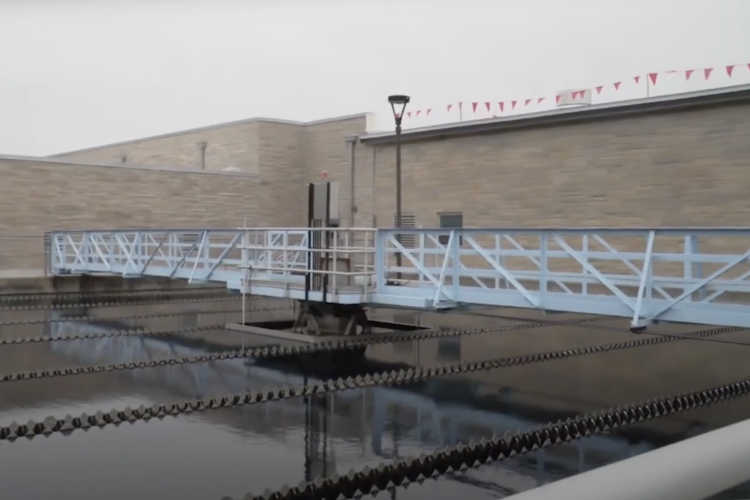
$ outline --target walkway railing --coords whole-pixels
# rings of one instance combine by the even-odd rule
[[[147,275],[225,282],[230,289],[268,296],[343,303],[360,303],[420,309],[448,309],[467,305],[513,307],[628,317],[635,328],[657,320],[717,325],[750,326],[750,228],[621,229],[371,229],[243,228],[228,229],[53,232],[50,236],[49,268],[53,274],[80,273],[104,273],[138,276]],[[401,254],[401,266],[397,266],[397,254]]]

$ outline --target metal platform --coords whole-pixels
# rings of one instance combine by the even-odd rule
[[[750,228],[614,229],[336,229],[242,228],[232,229],[89,231],[56,231],[51,233],[48,270],[52,275],[81,274],[116,274],[128,277],[159,276],[198,282],[224,282],[230,290],[249,294],[317,302],[438,310],[478,306],[511,307],[627,317],[635,328],[657,321],[750,327]],[[398,253],[403,257],[401,267],[396,265]]]

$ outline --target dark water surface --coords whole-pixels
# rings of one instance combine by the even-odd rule
[[[214,410],[63,435],[0,443],[0,500],[76,499],[145,500],[153,499],[212,500],[296,484],[322,474],[341,473],[466,442],[542,424],[555,419],[641,399],[712,386],[750,376],[750,366],[702,372],[693,367],[693,376],[676,372],[670,361],[688,362],[688,356],[725,356],[745,348],[734,345],[692,345],[679,352],[667,345],[438,379],[402,387],[376,387],[229,409]],[[591,345],[633,338],[620,321],[547,329],[546,337],[533,331],[481,334],[470,337],[393,344],[369,349],[367,360],[314,368],[317,362],[280,363],[232,360],[0,384],[0,424],[153,404],[315,382],[333,376],[375,373],[400,367],[472,361],[568,347]],[[499,498],[625,458],[727,423],[750,417],[750,401],[744,399],[635,427],[626,434],[601,435],[516,458],[375,497],[418,500]],[[0,347],[0,373],[66,366],[103,364],[197,354],[206,349],[189,342],[151,338],[125,337]],[[105,331],[113,326],[53,323],[44,325],[0,327],[0,337],[31,335]],[[26,318],[44,318],[48,311],[24,312]],[[205,338],[237,335],[229,332],[210,331]],[[0,321],[16,320],[18,314],[0,312]],[[214,316],[205,323],[223,323],[226,318]],[[727,498],[744,496],[741,488],[729,493]],[[488,325],[507,320],[486,319]],[[135,322],[149,328],[148,319]],[[657,366],[665,372],[648,373]]]

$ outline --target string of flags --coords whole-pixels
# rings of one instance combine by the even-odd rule
[[[608,85],[598,85],[591,89],[575,90],[557,94],[554,98],[540,97],[504,101],[466,102],[456,102],[445,105],[446,113],[457,112],[462,115],[466,111],[488,113],[502,113],[534,105],[540,105],[548,101],[554,100],[555,104],[559,104],[564,99],[566,103],[575,104],[577,100],[583,104],[595,95],[599,95],[606,90],[619,91],[628,80],[621,80]],[[682,73],[686,81],[696,78],[701,78],[706,82],[714,75],[717,68],[702,68],[704,69],[672,70],[661,73],[654,72],[632,77],[633,84],[638,85],[644,83],[648,86],[656,86],[662,73],[672,75]],[[739,69],[750,73],[750,63],[729,65],[723,68],[726,75],[731,79]],[[417,118],[431,116],[438,108],[427,108],[406,112],[406,118]]]

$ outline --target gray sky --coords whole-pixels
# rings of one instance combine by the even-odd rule
[[[0,154],[43,155],[255,116],[308,120],[368,111],[377,112],[380,129],[392,127],[386,100],[388,93],[409,93],[413,99],[412,110],[434,108],[431,118],[409,121],[409,127],[451,121],[445,110],[448,103],[522,100],[540,97],[553,101],[556,90],[607,85],[597,100],[645,97],[645,87],[633,84],[633,75],[670,70],[717,68],[708,83],[699,71],[686,83],[683,73],[662,76],[650,92],[654,95],[750,82],[750,0],[170,0],[0,0]],[[723,67],[730,64],[742,64],[730,80]],[[624,81],[619,93],[610,88],[614,81]],[[465,103],[465,118],[471,118],[470,105]]]

